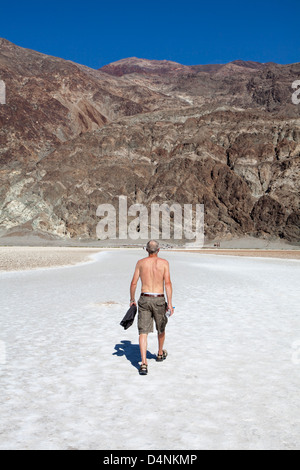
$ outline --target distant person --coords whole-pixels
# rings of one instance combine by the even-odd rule
[[[148,257],[142,259],[137,262],[135,270],[130,287],[130,306],[136,304],[135,295],[138,280],[141,279],[141,294],[138,303],[138,320],[139,342],[141,357],[141,364],[139,372],[142,376],[148,374],[147,351],[147,341],[148,333],[153,332],[153,319],[154,319],[158,335],[158,352],[156,360],[159,362],[164,360],[167,356],[167,351],[163,349],[165,338],[165,328],[168,321],[166,315],[166,303],[164,293],[165,288],[167,299],[167,307],[172,315],[174,312],[172,305],[172,286],[170,278],[170,273],[168,261],[158,257],[159,247],[158,241],[150,240],[147,244]]]

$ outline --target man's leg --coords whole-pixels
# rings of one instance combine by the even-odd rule
[[[145,334],[140,334],[139,337],[139,343],[141,355],[141,358],[142,364],[147,364],[147,336],[149,335]]]
[[[158,335],[158,355],[162,355],[163,353],[163,347],[165,339],[165,331],[159,334]]]

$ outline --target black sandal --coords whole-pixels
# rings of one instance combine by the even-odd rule
[[[157,362],[161,362],[166,359],[166,358],[168,354],[166,350],[163,350],[163,354],[159,355],[158,353],[156,360]]]
[[[140,368],[139,369],[139,374],[142,375],[147,375],[148,371],[148,366],[145,364],[141,364]]]

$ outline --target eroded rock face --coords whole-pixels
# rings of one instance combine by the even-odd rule
[[[96,238],[96,209],[100,203],[116,203],[119,195],[128,195],[128,204],[142,203],[149,207],[152,202],[204,204],[206,239],[225,239],[245,235],[280,238],[296,243],[300,238],[299,180],[300,156],[300,108],[291,103],[292,82],[300,77],[300,64],[283,65],[236,61],[223,65],[201,66],[184,66],[171,62],[128,59],[109,65],[98,71],[67,61],[26,50],[0,39],[0,78],[6,82],[6,105],[0,105],[0,221],[2,234],[28,230],[60,237]]]

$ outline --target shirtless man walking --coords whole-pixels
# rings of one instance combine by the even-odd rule
[[[150,240],[147,244],[148,257],[142,259],[137,262],[135,270],[130,287],[130,305],[136,304],[135,295],[138,280],[141,279],[141,295],[138,301],[138,319],[139,341],[142,362],[139,371],[142,376],[148,374],[148,365],[146,356],[147,352],[147,339],[148,333],[153,332],[153,318],[155,322],[158,335],[158,350],[157,361],[163,361],[167,356],[167,351],[163,349],[165,338],[165,328],[168,320],[166,316],[166,303],[164,293],[165,288],[167,299],[167,308],[171,310],[171,316],[174,312],[172,305],[172,286],[170,278],[169,264],[168,261],[158,257],[159,247],[158,243],[154,240]]]

